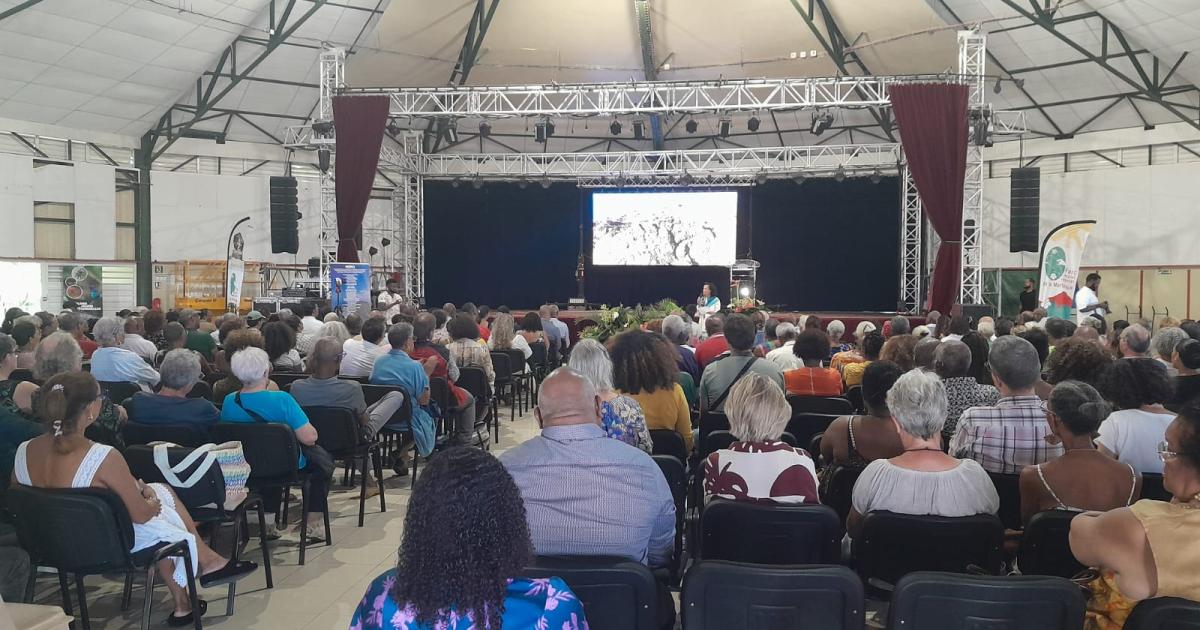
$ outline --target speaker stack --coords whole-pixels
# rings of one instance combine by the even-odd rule
[[[1010,179],[1011,184],[1010,195],[1010,252],[1037,252],[1040,246],[1039,231],[1040,187],[1040,168],[1035,167],[1012,168]]]
[[[298,222],[301,217],[298,207],[298,193],[297,180],[293,177],[271,176],[270,181],[270,204],[272,252],[297,254],[299,248],[298,237]]]

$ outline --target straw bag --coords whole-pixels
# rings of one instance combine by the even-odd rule
[[[169,448],[176,445],[168,443],[154,443],[154,462],[169,485],[176,488],[190,488],[206,475],[213,465],[219,467],[225,482],[225,494],[224,509],[233,510],[244,501],[248,494],[246,485],[251,469],[245,457],[241,442],[232,441],[219,444],[205,444],[195,448],[188,456],[172,467],[169,458]],[[184,480],[178,476],[192,469],[191,474]]]

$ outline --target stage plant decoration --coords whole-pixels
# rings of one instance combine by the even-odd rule
[[[664,299],[654,304],[647,306],[641,304],[631,307],[620,305],[614,306],[602,305],[596,324],[585,328],[580,333],[582,337],[593,339],[602,342],[624,331],[641,327],[648,322],[664,318],[669,315],[683,310],[672,299]]]
[[[763,310],[764,305],[763,301],[748,297],[739,297],[733,299],[727,307],[734,312],[750,315],[758,311]]]

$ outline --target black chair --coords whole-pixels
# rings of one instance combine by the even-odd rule
[[[312,375],[303,373],[282,372],[272,371],[270,378],[283,391],[294,382],[300,380],[308,378]]]
[[[1163,486],[1163,478],[1162,474],[1154,473],[1142,473],[1142,479],[1141,498],[1170,502],[1173,497]]]
[[[710,432],[720,430],[730,430],[729,418],[722,412],[707,411],[700,414],[698,425],[698,441],[702,445]]]
[[[507,394],[510,399],[510,422],[515,420],[517,401],[516,381],[514,375],[514,368],[508,353],[492,351],[490,355],[495,377],[495,394],[497,399],[501,399]]]
[[[118,405],[122,404],[136,393],[142,391],[141,387],[136,383],[126,382],[120,382],[100,381],[99,384],[102,395],[109,399],[113,404]]]
[[[499,443],[499,419],[496,398],[490,390],[486,379],[486,375],[482,368],[471,366],[461,366],[460,375],[456,384],[470,393],[475,398],[477,418],[476,424],[492,424],[495,442]],[[478,414],[479,405],[485,406],[486,411],[481,418]]]
[[[589,628],[593,630],[656,630],[656,618],[658,599],[656,579],[648,567],[641,563],[622,558],[600,557],[554,557],[538,556],[533,565],[524,571],[524,576],[534,578],[561,577],[583,604]]]
[[[122,435],[127,445],[149,444],[153,442],[167,442],[186,447],[197,447],[213,441],[205,427],[194,424],[145,424],[134,422],[128,422],[120,428]]]
[[[229,377],[229,374],[221,372],[214,371],[203,377],[203,380],[211,386],[216,384],[222,380]],[[216,402],[220,401],[213,401]]]
[[[1025,527],[1017,557],[1017,565],[1023,575],[1047,575],[1070,578],[1086,568],[1076,560],[1070,548],[1069,540],[1070,524],[1077,513],[1059,510],[1049,510],[1035,514]]]
[[[807,445],[814,435],[824,432],[828,427],[840,415],[802,412],[793,414],[786,427],[786,431],[795,436],[799,444]]]
[[[36,383],[36,382],[30,369],[14,369],[10,374],[9,380],[17,382],[27,382]]]
[[[136,553],[129,552],[134,543],[133,524],[127,509],[114,492],[95,488],[68,489],[39,489],[15,484],[5,493],[6,504],[14,515],[21,547],[29,553],[33,570],[30,578],[36,578],[36,567],[52,567],[57,570],[64,611],[73,616],[67,576],[74,573],[83,630],[90,630],[84,582],[84,576],[118,572],[145,571],[147,576],[141,626],[142,630],[149,628],[157,561],[170,558],[184,562],[192,610],[198,610],[198,593],[187,541],[157,545]],[[193,615],[195,630],[202,630],[201,615]]]
[[[701,459],[706,458],[712,453],[718,450],[726,449],[735,442],[739,440],[728,430],[719,430],[709,433],[700,451]],[[785,431],[780,436],[779,441],[783,442],[793,447],[797,446],[795,437],[791,434]]]
[[[450,421],[449,414],[455,406],[455,402],[449,386],[447,379],[439,377],[430,377],[430,401],[436,403],[438,414],[435,419],[439,425],[437,432],[439,436],[449,436],[453,434],[455,428]]]
[[[837,513],[839,522],[845,523],[852,508],[852,496],[853,488],[863,469],[843,466],[836,466],[833,472],[828,475],[820,489],[822,504],[830,506]]]
[[[662,473],[670,488],[675,505],[676,521],[675,547],[671,567],[672,584],[676,584],[679,576],[679,569],[682,563],[684,520],[686,509],[687,477],[684,462],[673,456],[667,455],[653,455],[652,457]]]
[[[1200,603],[1173,597],[1158,597],[1139,602],[1132,611],[1123,626],[1125,630],[1200,630]]]
[[[826,564],[839,562],[842,527],[833,509],[822,505],[775,505],[713,498],[705,505],[701,514],[699,555],[706,560],[726,560],[759,564]]]
[[[288,492],[291,486],[299,486],[301,490],[301,516],[299,564],[304,565],[308,545],[306,524],[309,511],[308,493],[310,484],[310,473],[297,469],[300,453],[300,447],[291,428],[284,424],[270,423],[217,423],[210,432],[216,442],[238,441],[242,443],[244,454],[251,467],[251,473],[247,482],[248,489],[260,493],[265,489],[281,489],[283,497],[283,505],[280,514],[286,523]],[[327,510],[323,515],[325,532],[326,546],[332,545],[329,514]]]
[[[233,511],[227,511],[224,505],[226,494],[225,480],[219,466],[210,466],[207,473],[190,487],[176,486],[167,480],[154,460],[154,448],[146,445],[135,445],[129,447],[122,453],[129,466],[131,475],[148,483],[160,483],[169,485],[198,525],[213,524],[209,540],[210,547],[214,545],[218,526],[228,523],[233,524],[236,537],[229,557],[236,562],[242,549],[242,534],[245,530],[248,542],[248,511],[255,507],[258,515],[259,537],[267,587],[273,588],[271,562],[262,497],[256,494],[249,494]],[[172,466],[176,466],[188,457],[195,449],[182,447],[168,449],[168,460]],[[229,583],[226,604],[226,616],[234,614],[236,583]],[[124,599],[126,606],[129,600],[132,586],[132,574],[127,574]],[[176,476],[184,480],[195,470],[195,466]]]
[[[682,626],[688,630],[862,630],[865,626],[865,599],[862,583],[852,570],[841,566],[771,566],[710,560],[705,560],[692,565],[686,576],[681,597]]]
[[[365,385],[370,383],[369,376],[360,376],[340,375],[339,373],[338,378],[346,380],[351,380]]]
[[[194,384],[187,394],[187,398],[209,400],[211,403],[213,396],[212,386],[205,381],[201,380]]]
[[[1021,502],[1019,482],[1019,474],[988,473],[998,494],[1000,507],[998,515],[1001,521],[1007,529],[1020,530],[1023,526],[1021,514]]]
[[[854,406],[847,398],[839,397],[829,397],[807,396],[788,395],[787,399],[792,409],[793,416],[804,413],[825,414],[840,416],[854,413]]]
[[[1086,602],[1081,590],[1067,579],[1044,576],[978,576],[936,572],[914,572],[904,577],[896,586],[890,605],[887,627],[908,630],[1007,628],[1026,630],[1082,630],[1084,622]]]
[[[537,341],[529,344],[531,351],[531,356],[525,361],[532,371],[534,382],[534,386],[533,399],[536,404],[538,394],[541,382],[549,372],[548,345],[542,341]]]
[[[687,462],[689,454],[683,437],[671,429],[654,429],[649,431],[652,443],[652,453],[655,455],[667,455],[672,456],[678,459],[682,462]]]
[[[845,398],[851,403],[855,413],[863,413],[865,408],[861,386],[855,386],[848,389],[845,394]]]
[[[364,523],[368,473],[367,472],[368,460],[372,460],[379,490],[379,499],[381,512],[386,513],[385,494],[382,473],[382,460],[378,451],[383,443],[366,441],[362,433],[362,426],[354,410],[342,407],[306,406],[302,410],[318,433],[317,444],[326,450],[336,460],[343,460],[348,471],[353,469],[361,462],[361,482],[359,502],[358,527],[362,527]]]
[[[998,574],[1001,570],[1004,527],[997,517],[988,514],[954,518],[925,515],[909,515],[880,511],[874,511],[866,515],[853,545],[853,553],[859,575],[868,586],[886,592],[906,574],[917,571],[942,571],[965,573],[971,565],[991,574]]]
[[[531,398],[533,377],[532,371],[528,369],[518,370],[518,366],[526,367],[526,360],[523,351],[518,349],[510,349],[499,351],[508,355],[510,365],[513,366],[513,375],[514,385],[521,397],[518,401],[520,413],[524,413],[529,407],[529,402]]]

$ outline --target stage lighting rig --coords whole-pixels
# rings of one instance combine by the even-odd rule
[[[802,173],[796,173],[792,178],[794,183],[798,186],[802,185],[806,181],[806,176]]]
[[[839,165],[836,170],[834,174],[834,179],[839,182],[845,181],[846,176],[846,172],[843,166]]]
[[[622,131],[622,124],[617,120],[615,120],[610,123],[609,127],[610,133],[614,136],[619,136]]]
[[[490,136],[492,129],[490,124],[486,121],[481,121],[479,125],[479,135],[482,137],[486,137]]]
[[[760,172],[756,175],[755,180],[756,184],[760,185],[764,185],[768,180],[767,174],[764,172]]]
[[[383,237],[381,240],[381,246],[383,247],[387,247],[391,244],[391,240],[387,237]]]
[[[314,135],[318,137],[329,137],[334,131],[334,123],[331,121],[317,121],[312,124],[312,130]]]
[[[322,173],[327,173],[330,167],[331,157],[331,153],[329,149],[324,147],[317,150],[318,158],[318,166]]]
[[[881,172],[877,169],[871,173],[870,177],[870,181],[875,184],[880,183],[882,178]]]
[[[447,123],[446,130],[446,134],[447,138],[450,143],[457,143],[459,138],[457,128],[457,123],[455,120],[451,120]]]
[[[645,138],[645,121],[639,118],[634,120],[632,125],[633,129],[634,139],[640,140]]]
[[[698,123],[693,119],[689,119],[685,124],[685,129],[688,134],[695,134],[698,128]]]
[[[729,137],[731,124],[731,118],[728,116],[724,116],[719,119],[718,126],[718,135],[723,138]]]
[[[553,123],[548,119],[541,119],[535,125],[535,142],[542,143],[546,143],[549,137],[554,135],[555,128]]]
[[[761,122],[760,119],[753,115],[747,122],[747,129],[751,132],[757,132],[760,127]]]
[[[477,175],[472,181],[473,188],[477,189],[481,189],[484,183]]]
[[[397,136],[401,134],[403,130],[397,122],[393,120],[389,120],[386,126],[386,130],[389,135],[393,136]]]
[[[550,188],[552,182],[548,175],[544,175],[541,181],[541,185],[544,190]]]
[[[831,127],[834,121],[833,113],[828,112],[821,112],[823,113],[814,114],[810,130],[813,135],[821,135],[823,132]]]

